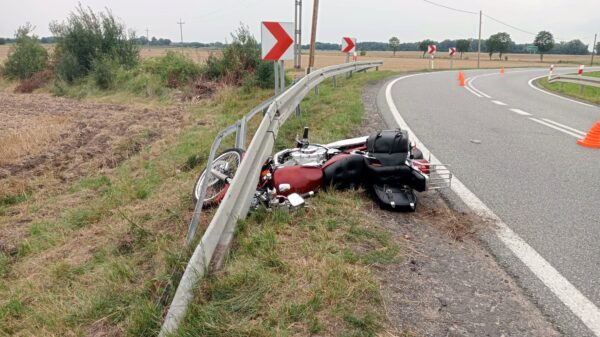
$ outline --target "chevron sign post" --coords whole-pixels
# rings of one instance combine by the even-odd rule
[[[277,94],[285,90],[285,75],[284,60],[292,60],[294,56],[293,48],[294,40],[291,36],[294,36],[294,23],[290,22],[262,22],[261,27],[261,37],[262,59],[268,61],[274,61],[275,79],[275,93]]]
[[[428,55],[429,53],[431,57],[430,60],[430,69],[433,70],[434,68],[434,54],[436,53],[437,49],[436,45],[432,44],[431,43],[428,47]]]
[[[452,47],[449,48],[450,65],[450,69],[453,69],[453,62],[454,58],[453,58],[456,52],[456,48]]]
[[[342,40],[342,44],[341,51],[346,54],[346,63],[350,63],[350,55],[354,53],[356,50],[356,38],[347,37],[343,37]]]

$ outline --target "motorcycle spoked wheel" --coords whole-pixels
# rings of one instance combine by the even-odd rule
[[[238,169],[244,154],[244,150],[237,148],[232,148],[224,151],[214,159],[212,167],[215,170],[225,175],[231,179],[233,178]],[[208,183],[205,196],[203,200],[203,207],[210,207],[218,205],[223,199],[229,187],[229,182],[220,179],[212,175]],[[192,194],[194,202],[197,203],[201,192],[201,186],[206,174],[206,167],[199,176],[197,180]]]

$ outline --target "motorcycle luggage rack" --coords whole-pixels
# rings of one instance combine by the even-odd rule
[[[447,165],[441,164],[427,164],[429,169],[428,182],[428,190],[437,190],[451,187],[451,184],[453,175]]]

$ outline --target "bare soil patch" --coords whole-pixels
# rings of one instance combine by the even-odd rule
[[[120,162],[132,155],[164,134],[171,132],[181,127],[184,121],[182,108],[141,108],[112,104],[100,104],[77,101],[54,97],[47,94],[21,95],[5,92],[0,92],[0,196],[24,192],[22,188],[40,188],[73,180],[87,174],[113,168]]]

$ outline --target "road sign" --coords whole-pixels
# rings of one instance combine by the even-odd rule
[[[452,57],[454,56],[456,52],[456,48],[452,47],[450,48],[449,49],[449,56]]]
[[[342,43],[342,49],[341,49],[343,53],[351,53],[355,52],[356,46],[356,38],[344,37],[343,36]]]
[[[582,75],[584,70],[585,65],[584,67],[584,65],[580,65],[578,72],[578,75]]]
[[[526,47],[526,51],[532,54],[534,54],[538,52],[538,47],[534,45],[527,45]]]
[[[431,43],[428,47],[428,54],[431,54],[432,55],[436,53],[437,49],[436,45],[432,44]]]
[[[294,41],[292,37],[294,34],[294,23],[289,22],[262,22],[261,29],[262,59],[265,60],[277,61],[282,60],[292,60],[294,56],[293,48],[289,48],[293,45]]]

